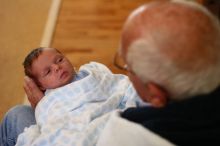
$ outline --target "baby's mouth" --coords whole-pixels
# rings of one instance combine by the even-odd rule
[[[64,79],[67,75],[67,71],[66,73],[65,71],[61,73],[60,78],[60,79]]]

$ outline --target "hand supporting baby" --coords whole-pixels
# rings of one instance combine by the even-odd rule
[[[23,86],[29,101],[33,109],[34,107],[34,110],[40,100],[43,98],[44,94],[44,93],[30,77],[26,76],[24,78],[24,84]]]

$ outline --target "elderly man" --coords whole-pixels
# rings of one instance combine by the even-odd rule
[[[127,64],[117,64],[118,57],[115,59],[117,66],[128,71],[129,76],[140,96],[145,101],[152,103],[152,107],[132,108],[128,109],[121,113],[113,112],[101,135],[98,139],[97,146],[112,146],[133,145],[138,146],[155,145],[166,146],[175,144],[180,145],[219,145],[218,135],[220,135],[219,123],[220,119],[219,115],[220,109],[219,103],[220,89],[218,88],[220,80],[220,30],[218,21],[204,8],[191,2],[177,1],[162,1],[158,2],[153,2],[139,8],[132,13],[128,19],[123,29],[121,47],[121,56]],[[29,107],[17,107],[7,114],[2,125],[0,135],[13,145],[16,141],[17,136],[26,126],[35,123],[33,112]],[[18,126],[14,121],[19,121]],[[12,131],[19,131],[17,133]]]
[[[120,53],[125,63],[118,64],[119,58],[116,57],[115,64],[120,68],[128,71],[128,74],[134,86],[142,99],[152,103],[152,107],[134,108],[130,108],[120,114],[113,114],[100,139],[98,145],[111,146],[128,145],[170,145],[164,138],[177,145],[220,145],[218,138],[220,134],[219,122],[220,120],[220,90],[219,86],[220,80],[220,28],[218,20],[211,15],[206,9],[199,5],[191,2],[183,1],[160,1],[150,3],[140,7],[131,14],[126,22],[122,33]],[[143,127],[136,125],[140,123]]]

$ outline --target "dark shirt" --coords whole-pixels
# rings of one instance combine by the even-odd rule
[[[135,108],[130,108],[124,111],[121,115],[122,117],[134,122],[138,123],[172,142],[178,145],[187,145],[185,146],[193,145],[197,146],[206,145],[220,145],[220,87],[213,92],[209,94],[192,97],[182,101],[169,103],[166,107],[162,108],[147,107]]]

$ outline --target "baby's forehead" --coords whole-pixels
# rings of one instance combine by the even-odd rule
[[[41,73],[46,67],[47,66],[53,61],[60,56],[63,56],[60,52],[55,49],[47,48],[49,49],[43,49],[41,53],[40,52],[39,56],[34,59],[33,59],[32,63],[30,67],[30,69],[33,75],[35,75]]]
[[[42,63],[42,61],[44,61],[44,64],[47,63],[47,61],[48,61],[57,57],[58,56],[63,56],[60,52],[55,49],[51,48],[47,48],[49,49],[43,49],[37,57],[33,59],[31,67],[32,65],[32,67],[35,66],[37,64]],[[44,65],[42,64],[40,64],[42,65]]]

